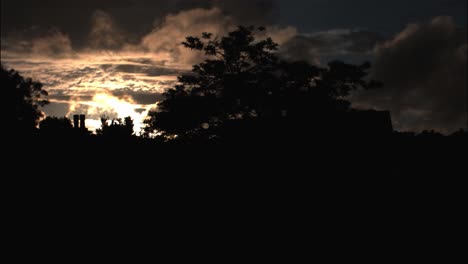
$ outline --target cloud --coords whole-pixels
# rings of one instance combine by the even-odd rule
[[[72,47],[71,42],[69,38],[66,34],[59,32],[55,32],[50,35],[41,38],[33,39],[31,52],[34,54],[38,54],[46,56],[70,56],[73,50]]]
[[[237,2],[233,4],[232,1],[214,1],[216,7],[208,9],[198,8],[180,12],[174,14],[170,14],[147,35],[141,40],[141,45],[144,49],[154,53],[161,57],[168,55],[171,61],[174,61],[181,65],[189,66],[200,61],[204,58],[203,53],[184,48],[181,44],[187,36],[198,36],[204,32],[208,32],[212,33],[216,36],[223,36],[234,29],[239,25],[249,25],[249,21],[255,21],[259,19],[264,22],[268,20],[264,18],[240,19],[242,7],[244,7],[245,15],[250,17],[249,12],[264,5],[271,6],[268,2],[259,0],[253,2],[249,10],[246,1]],[[264,37],[267,35],[280,45],[289,41],[298,34],[297,29],[293,27],[283,27],[272,25],[267,25],[268,27],[266,34],[259,34],[258,37]],[[227,12],[224,10],[231,10]]]
[[[173,60],[183,64],[191,64],[198,61],[202,58],[202,54],[184,48],[181,44],[187,36],[197,36],[204,32],[210,32],[216,35],[221,35],[233,28],[234,24],[232,18],[224,15],[222,11],[218,8],[206,9],[197,8],[191,10],[169,15],[165,18],[162,24],[158,26],[149,34],[142,39],[141,45],[150,52],[159,53],[165,53],[170,55]]]
[[[12,58],[18,57],[19,55],[33,57],[52,57],[56,58],[69,57],[75,55],[72,47],[72,43],[68,35],[56,29],[52,29],[45,31],[39,28],[33,27],[26,31],[18,33],[7,38],[2,38],[1,44],[2,56],[2,60]]]
[[[343,57],[356,55],[362,58],[372,52],[376,44],[384,41],[385,37],[381,33],[364,30],[336,29],[334,30],[325,31],[308,34],[298,34],[286,42],[285,42],[280,51],[282,56],[288,59],[295,60],[305,60],[314,64],[319,64],[324,60],[334,59],[336,57]]]
[[[2,0],[1,17],[1,39],[8,38],[33,26],[47,29],[58,28],[69,35],[75,50],[91,47],[102,49],[107,48],[113,50],[120,47],[123,43],[137,44],[142,37],[148,34],[156,25],[160,25],[168,15],[196,9],[211,9],[216,8],[221,10],[223,16],[233,17],[235,24],[259,24],[266,25],[275,20],[276,8],[274,0],[160,0],[88,0],[72,1],[50,0],[39,2],[35,0]],[[90,20],[91,19],[92,31],[89,30]]]
[[[101,68],[110,70],[108,69],[112,68],[114,72],[130,73],[134,73],[143,74],[147,76],[158,76],[177,75],[181,75],[179,74],[183,72],[182,71],[177,69],[161,67],[153,66],[144,66],[132,64],[116,64],[118,65],[110,64],[102,64]]]
[[[403,130],[413,130],[436,129],[445,132],[453,131],[464,127],[466,103],[467,98],[465,91],[467,84],[467,45],[466,30],[458,28],[453,19],[449,17],[437,17],[426,23],[410,24],[393,38],[378,46],[375,50],[375,56],[372,77],[383,82],[385,87],[358,95],[354,99],[356,105],[373,107],[391,110],[396,128]]]
[[[119,51],[123,48],[130,51],[139,51],[143,48],[152,52],[158,56],[166,59],[179,61],[183,64],[192,64],[200,58],[199,54],[184,49],[179,45],[188,35],[196,35],[208,31],[222,35],[232,29],[239,24],[247,25],[251,24],[264,25],[272,24],[276,6],[273,0],[241,0],[237,1],[217,0],[176,0],[158,1],[142,0],[128,1],[124,0],[114,1],[82,1],[78,4],[74,2],[66,5],[56,0],[47,1],[47,5],[38,5],[35,1],[23,0],[16,1],[6,1],[5,6],[9,13],[2,12],[2,51],[17,49],[22,53],[29,52],[46,56],[58,56],[71,55],[72,51]],[[43,19],[33,20],[16,20],[19,12],[28,18],[36,14],[40,14]],[[43,31],[55,31],[47,34]]]
[[[67,116],[71,116],[75,114],[85,114],[87,119],[88,127],[92,130],[99,128],[99,119],[104,116],[110,118],[120,118],[131,117],[134,121],[134,130],[137,134],[143,129],[143,120],[147,117],[149,110],[155,107],[155,104],[147,105],[139,105],[129,96],[121,96],[120,98],[109,93],[101,92],[94,95],[90,101],[81,101],[71,102]]]
[[[152,105],[159,101],[163,99],[162,93],[158,91],[154,91],[136,90],[128,88],[123,88],[125,89],[117,89],[112,91],[112,95],[117,97],[118,98],[123,98],[129,96],[131,97],[132,101],[133,101],[138,104],[143,105]]]
[[[61,117],[65,116],[69,109],[69,107],[70,107],[68,102],[54,102],[50,104],[45,106],[42,110],[47,113],[47,116],[52,116]]]
[[[298,30],[294,27],[290,26],[286,27],[272,26],[268,26],[268,27],[264,33],[256,33],[258,34],[257,38],[259,39],[269,37],[271,37],[273,41],[280,45],[283,45],[298,35]]]
[[[92,19],[92,26],[89,38],[89,46],[95,49],[100,49],[113,50],[118,49],[122,47],[125,39],[123,34],[120,29],[118,29],[112,18],[110,14],[100,10],[94,12]]]
[[[275,1],[269,0],[238,0],[234,1],[230,0],[214,0],[213,3],[214,7],[217,7],[221,10],[227,15],[231,17],[235,20],[236,24],[264,26],[274,24],[279,16],[278,7]]]

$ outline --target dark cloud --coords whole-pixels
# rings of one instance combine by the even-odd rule
[[[374,48],[376,44],[385,40],[386,38],[381,34],[377,32],[368,31],[364,30],[358,31],[353,31],[343,36],[345,42],[349,42],[349,44],[346,48],[346,51],[350,52],[361,53],[366,53],[370,51]]]
[[[155,66],[165,66],[167,61],[157,61],[152,59],[144,58],[131,58],[126,60],[128,62],[142,64],[150,66],[150,65]]]
[[[51,116],[62,117],[66,115],[69,109],[69,103],[61,102],[51,102],[50,104],[45,106],[42,110],[46,112],[48,116]]]
[[[337,56],[345,57],[348,55],[357,54],[362,56],[370,53],[374,49],[375,45],[385,40],[385,38],[381,33],[364,30],[332,30],[306,35],[298,35],[293,38],[282,45],[281,50],[282,55],[287,58],[297,60],[305,60],[317,64],[321,60]]]
[[[357,97],[356,102],[358,104],[391,110],[398,129],[409,130],[437,129],[448,132],[464,127],[466,118],[465,112],[467,100],[465,93],[467,85],[467,45],[466,30],[459,29],[451,17],[438,17],[427,23],[410,25],[392,39],[377,47],[375,55],[373,78],[383,81],[384,87],[371,92],[367,92]]]
[[[163,0],[159,1],[149,0],[82,0],[78,1],[44,0],[40,1],[32,0],[1,0],[1,26],[2,38],[8,38],[12,35],[22,34],[26,36],[31,35],[27,32],[32,28],[43,30],[57,29],[69,35],[74,49],[79,49],[88,45],[91,37],[92,46],[111,48],[118,47],[123,40],[132,43],[138,43],[141,38],[153,29],[155,25],[162,23],[167,15],[198,8],[208,9],[218,7],[222,10],[224,15],[233,17],[237,23],[248,24],[254,23],[265,24],[271,22],[274,18],[275,5],[273,0],[239,0],[235,1],[225,0]]]
[[[104,69],[108,69],[112,68],[112,70],[116,72],[129,73],[138,73],[143,74],[149,76],[158,76],[177,75],[181,73],[181,71],[176,69],[150,66],[143,66],[131,64],[125,64],[113,65],[105,64],[107,65],[102,65],[100,66]]]
[[[61,75],[60,77],[66,80],[73,80],[82,77],[87,76],[90,74],[95,74],[97,69],[98,68],[93,67],[85,66],[87,67],[73,69],[73,70],[64,71]]]
[[[109,13],[100,10],[96,10],[92,16],[92,24],[91,31],[89,37],[89,44],[91,48],[98,49],[102,49],[106,50],[119,49],[127,42],[125,39],[125,35],[115,24],[113,19]]]
[[[12,60],[8,60],[7,65],[8,67],[8,64],[16,65],[20,65],[23,67],[29,67],[40,66],[47,67],[53,63],[49,62],[44,62],[46,61],[37,62],[29,61],[21,59],[17,60],[18,59],[10,59]],[[2,53],[2,59],[4,58]]]
[[[91,101],[93,97],[93,95],[81,95],[79,96],[67,94],[63,94],[57,93],[58,94],[52,93],[51,92],[47,98],[53,102],[56,101]]]
[[[276,1],[268,0],[238,0],[234,1],[230,0],[216,0],[218,1],[213,1],[214,5],[212,6],[218,7],[225,12],[225,14],[232,16],[235,20],[236,23],[247,24],[263,25],[267,25],[275,23],[279,14],[277,7]]]
[[[2,38],[2,44],[1,48],[6,54],[6,58],[10,57],[9,52],[24,54],[37,55],[56,58],[73,56],[73,52],[72,43],[68,35],[56,29],[43,30],[39,28],[32,28],[25,31],[13,34],[8,38]],[[4,57],[2,53],[2,58]]]
[[[467,0],[379,0],[381,1],[372,0],[278,0],[278,9],[281,10],[281,23],[298,27],[300,31],[305,32],[321,31],[333,28],[364,28],[374,31],[380,31],[392,33],[398,31],[407,24],[430,19],[437,16],[446,15],[454,17],[457,23],[466,27],[467,21]]]
[[[446,6],[459,8],[466,7],[467,4],[466,0],[438,0],[440,1],[446,5]]]
[[[163,97],[161,93],[156,91],[149,91],[135,90],[128,88],[124,88],[126,89],[117,89],[112,91],[112,95],[117,96],[115,97],[122,98],[128,96],[132,98],[135,103],[142,105],[151,105],[163,99]]]

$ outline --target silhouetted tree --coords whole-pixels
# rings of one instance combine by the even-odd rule
[[[39,126],[41,133],[48,135],[61,136],[70,135],[73,131],[73,126],[71,120],[65,117],[47,117],[39,123]]]
[[[347,111],[351,104],[343,98],[353,90],[362,88],[366,89],[375,87],[377,83],[363,80],[370,66],[368,63],[358,66],[333,61],[325,69],[302,62],[289,62],[280,60],[275,52],[278,48],[278,44],[274,43],[271,38],[256,41],[254,36],[265,28],[241,27],[222,38],[214,37],[209,33],[203,33],[201,37],[189,37],[181,44],[193,50],[203,51],[208,58],[203,62],[194,66],[190,74],[179,76],[177,85],[164,94],[165,98],[158,106],[158,110],[150,113],[146,123],[148,132],[158,131],[167,136],[180,136],[203,135],[210,137],[218,136],[221,130],[225,130],[227,124],[245,122],[258,124],[263,120],[277,120],[283,118],[296,118],[302,122],[312,114],[328,113],[334,111]]]
[[[416,135],[421,138],[438,138],[443,137],[443,134],[434,130],[424,130],[420,134]]]
[[[130,137],[134,135],[134,123],[131,117],[125,117],[124,120],[119,118],[110,120],[106,117],[101,117],[101,129],[96,130],[96,134],[102,136],[112,138],[119,138]]]
[[[39,82],[36,82],[29,78],[24,78],[16,71],[12,69],[7,71],[1,64],[0,69],[0,86],[7,92],[7,97],[14,105],[14,112],[12,112],[10,122],[12,123],[10,127],[15,128],[17,132],[30,132],[36,128],[40,119],[44,115],[38,108],[50,103],[41,97],[49,95],[46,91],[42,89],[43,85]]]
[[[463,130],[465,129],[461,129],[455,132],[450,136],[454,137],[467,137],[468,135],[468,131]]]

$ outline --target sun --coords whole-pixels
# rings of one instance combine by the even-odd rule
[[[87,127],[90,131],[96,131],[101,125],[100,117],[119,118],[131,117],[134,122],[134,130],[136,135],[140,135],[142,130],[144,127],[144,120],[147,118],[148,114],[151,110],[156,108],[157,104],[151,105],[145,105],[137,104],[130,96],[126,96],[119,98],[109,93],[102,92],[94,95],[90,101],[76,101],[70,106],[70,110],[68,116],[79,113],[87,115],[86,121]]]

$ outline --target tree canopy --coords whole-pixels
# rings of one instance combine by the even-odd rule
[[[114,138],[118,139],[130,137],[134,135],[134,122],[131,117],[125,117],[124,119],[118,118],[110,120],[106,117],[101,117],[101,129],[96,130],[96,134],[105,137],[110,138]]]
[[[66,117],[52,117],[48,116],[43,120],[39,123],[39,127],[42,133],[49,135],[60,136],[71,134],[73,130],[73,126],[71,120]]]
[[[337,61],[331,62],[325,67],[311,65],[303,61],[286,61],[279,58],[277,51],[279,47],[271,38],[257,39],[257,36],[263,35],[265,28],[241,27],[223,37],[215,37],[210,33],[204,33],[199,37],[189,37],[182,43],[186,48],[204,52],[207,59],[194,66],[190,73],[178,77],[178,85],[164,93],[165,99],[158,104],[158,109],[150,113],[146,123],[148,132],[159,132],[166,136],[185,136],[198,135],[219,136],[220,131],[228,124],[235,122],[288,119],[298,118],[303,122],[305,117],[316,115],[326,115],[331,112],[350,110],[350,104],[345,98],[352,90],[372,88],[378,86],[377,82],[365,80],[370,64],[352,65]]]
[[[11,125],[16,131],[25,132],[30,132],[36,128],[40,119],[43,115],[39,108],[49,103],[50,102],[42,98],[49,94],[43,89],[43,85],[39,82],[34,81],[30,78],[24,78],[16,71],[12,69],[7,71],[2,65],[0,68],[0,78],[1,86],[7,91],[7,97],[13,101],[14,109],[11,113]]]

